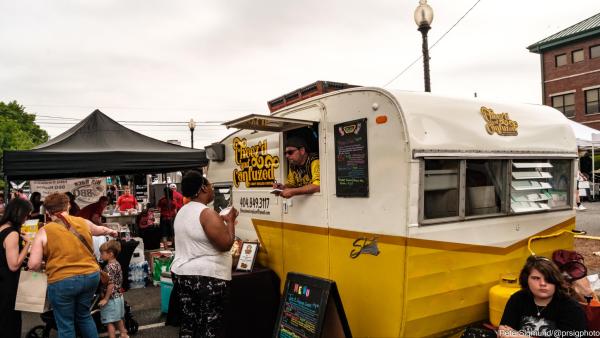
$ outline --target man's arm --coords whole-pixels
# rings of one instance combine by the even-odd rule
[[[301,187],[295,188],[286,188],[281,192],[281,196],[285,198],[289,198],[296,195],[311,194],[315,193],[320,191],[320,185],[308,184],[306,185]]]
[[[293,188],[289,188],[285,187],[282,193],[281,191],[281,196],[285,198],[289,198],[296,195],[313,194],[320,191],[320,163],[318,159],[315,159],[311,164],[311,180],[310,184],[305,185],[301,187]],[[290,175],[293,180],[293,174],[291,175],[291,170],[288,176],[288,185],[290,181]]]

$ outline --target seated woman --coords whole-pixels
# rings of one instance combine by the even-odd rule
[[[569,296],[567,283],[556,265],[550,260],[544,257],[536,256],[530,256],[527,260],[525,265],[520,272],[519,281],[521,289],[510,297],[504,311],[499,328],[499,337],[555,337],[567,336],[569,332],[577,331],[581,335],[586,328],[586,319],[583,309]]]

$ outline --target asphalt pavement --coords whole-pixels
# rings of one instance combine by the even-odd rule
[[[126,301],[131,305],[134,318],[139,324],[139,330],[135,337],[142,337],[147,338],[154,337],[159,338],[178,337],[178,328],[164,325],[166,318],[166,314],[162,314],[160,310],[160,287],[148,286],[149,287],[138,289],[131,289],[124,294]],[[38,313],[33,313],[23,312],[22,317],[23,321],[22,330],[22,337],[26,337],[27,332],[35,326],[44,324]],[[57,332],[52,330],[50,337],[57,337]],[[101,335],[101,337],[107,334]]]
[[[592,202],[585,202],[585,200],[582,204],[587,210],[577,210],[576,215],[576,229],[586,231],[587,235],[594,236],[600,236],[600,201]]]

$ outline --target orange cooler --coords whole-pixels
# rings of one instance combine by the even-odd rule
[[[501,276],[499,284],[492,287],[489,292],[489,318],[492,325],[499,326],[506,304],[511,295],[520,290],[520,286],[518,282],[518,277],[513,274],[506,274]]]

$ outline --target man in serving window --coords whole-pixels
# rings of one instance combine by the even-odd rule
[[[288,176],[285,185],[278,183],[273,184],[273,189],[282,189],[277,194],[285,198],[289,198],[296,195],[308,194],[312,194],[320,191],[320,167],[318,153],[308,153],[306,141],[304,139],[296,137],[290,137],[287,141],[285,149],[285,155],[289,164]]]

